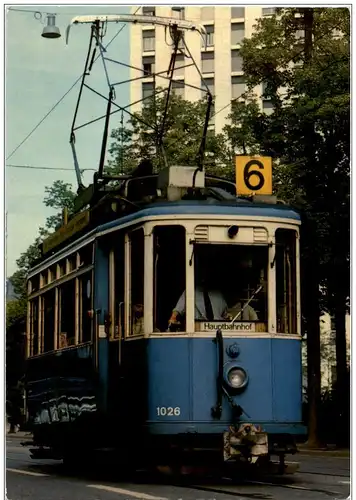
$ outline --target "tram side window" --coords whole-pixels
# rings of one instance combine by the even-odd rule
[[[58,342],[58,347],[61,348],[76,344],[75,343],[75,280],[71,280],[63,284],[59,289],[59,319]]]
[[[92,340],[92,336],[93,322],[91,316],[89,315],[89,311],[92,310],[92,271],[86,273],[79,278],[80,316],[80,336],[81,342],[87,342]]]
[[[38,342],[39,338],[38,334],[39,324],[39,315],[38,302],[40,299],[36,298],[31,301],[30,308],[30,355],[34,356],[39,353],[38,348]]]
[[[162,332],[167,330],[168,322],[173,310],[186,288],[185,255],[185,228],[181,226],[174,225],[170,226],[157,226],[154,230],[154,330]],[[181,325],[180,330],[185,331],[185,316],[180,317]]]
[[[277,312],[277,331],[280,333],[297,333],[296,298],[296,231],[285,229],[277,229],[276,234],[276,290]]]
[[[114,297],[115,304],[114,307],[114,325],[113,332],[114,338],[119,338],[119,330],[121,327],[121,332],[123,332],[124,319],[124,309],[123,305],[124,301],[124,290],[125,282],[124,284],[125,254],[125,244],[124,235],[119,235],[118,240],[116,244],[114,249],[115,267],[115,274]]]
[[[46,352],[54,350],[54,341],[55,319],[55,289],[52,289],[44,294],[41,298],[43,302],[43,322],[42,326],[43,338],[43,352]]]
[[[80,266],[84,266],[91,265],[93,262],[93,246],[94,245],[90,244],[83,247],[85,248],[80,249],[79,254],[80,262]]]
[[[144,332],[143,314],[144,310],[144,234],[143,229],[138,229],[131,234],[130,256],[131,264],[131,292],[130,303],[131,307],[130,316],[130,335],[136,335],[143,334]]]

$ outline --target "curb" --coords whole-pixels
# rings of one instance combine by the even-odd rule
[[[325,448],[326,449],[316,449],[300,448],[299,446],[297,454],[298,455],[320,456],[327,457],[335,457],[350,458],[350,450],[345,449],[344,451],[343,449],[337,450],[333,450]]]
[[[6,433],[6,439],[13,439],[11,438],[20,439],[24,439],[33,438],[32,433],[29,433],[20,432],[16,433]]]

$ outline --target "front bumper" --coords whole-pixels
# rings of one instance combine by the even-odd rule
[[[266,432],[264,432],[260,426],[249,423],[245,423],[235,427],[231,427],[229,431],[225,432],[223,436],[224,444],[224,460],[225,462],[243,457],[244,458],[254,462],[261,456],[267,456],[269,452],[268,445],[268,436]]]

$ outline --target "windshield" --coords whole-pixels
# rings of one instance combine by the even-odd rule
[[[229,322],[233,321],[244,322],[267,322],[267,278],[268,248],[264,246],[213,244],[197,244],[194,252],[195,266],[195,321],[220,321]]]

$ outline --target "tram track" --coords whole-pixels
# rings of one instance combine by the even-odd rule
[[[256,499],[257,500],[273,500],[276,496],[272,493],[263,493],[253,492],[249,493],[244,491],[231,489],[232,486],[221,487],[217,485],[212,486],[206,485],[198,485],[194,484],[184,485],[175,483],[174,486],[178,486],[188,488],[214,493],[227,494],[233,497]],[[342,493],[334,491],[318,488],[314,488],[297,485],[274,483],[275,482],[258,481],[254,481],[244,481],[243,485],[245,486],[249,485],[264,486],[296,490],[302,492],[318,493],[334,499],[341,499],[345,497]],[[242,486],[240,482],[239,486]]]
[[[182,483],[176,482],[172,482],[172,485],[187,488],[192,488],[201,491],[205,491],[214,493],[227,494],[233,497],[247,498],[263,500],[271,500],[276,497],[273,493],[265,492],[264,493],[254,492],[249,493],[236,488],[247,486],[264,486],[272,488],[280,488],[294,490],[301,492],[317,493],[335,499],[340,499],[345,498],[345,495],[339,492],[334,490],[296,484],[295,481],[286,484],[286,478],[280,477],[274,481],[268,480],[259,480],[249,479],[237,480],[233,478],[222,478],[220,481],[228,482],[230,484],[215,484],[209,485],[208,480],[206,484],[199,484],[189,481]],[[341,476],[337,474],[327,474],[328,476],[337,477],[345,477],[349,478],[349,476]],[[322,475],[322,473],[309,472],[309,474],[313,474]],[[217,477],[216,482],[220,480]]]
[[[327,473],[323,472],[307,471],[302,471],[302,474],[318,475],[322,476],[335,477],[349,478],[350,476],[349,474]]]

